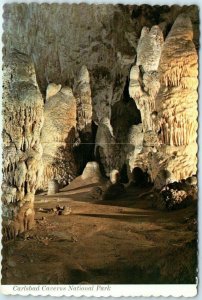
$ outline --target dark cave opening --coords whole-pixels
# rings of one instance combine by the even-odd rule
[[[126,162],[122,167],[120,173],[120,179],[121,183],[128,183],[129,182],[127,170],[127,167]]]
[[[88,162],[96,160],[95,157],[94,151],[95,143],[95,139],[98,126],[93,122],[92,123],[91,132],[87,133],[79,132],[79,136],[80,140],[81,141],[79,145],[73,148],[73,151],[75,159],[77,163],[78,176],[79,175],[81,175],[85,167]]]
[[[142,187],[146,187],[151,185],[150,178],[147,172],[144,172],[141,168],[137,167],[135,167],[132,172],[132,179],[135,186]]]
[[[117,141],[120,142],[126,142],[126,138],[130,127],[133,125],[137,125],[142,122],[141,119],[141,114],[134,100],[130,97],[129,90],[129,77],[127,77],[122,96],[121,100],[115,103],[112,107],[112,111],[111,124],[113,128],[115,136],[117,137]]]

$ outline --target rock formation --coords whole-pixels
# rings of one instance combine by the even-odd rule
[[[59,192],[59,186],[58,182],[54,179],[55,180],[49,180],[48,185],[48,190],[47,194],[50,195],[52,195]]]
[[[131,68],[130,79],[130,94],[136,102],[141,112],[144,136],[143,139],[143,147],[136,157],[132,156],[133,167],[138,166],[145,170],[146,169],[155,183],[156,188],[160,188],[170,182],[182,180],[192,175],[196,174],[196,161],[197,145],[196,141],[197,119],[197,100],[198,96],[197,91],[198,84],[197,55],[195,47],[192,41],[193,37],[193,32],[191,22],[187,15],[182,14],[178,16],[164,44],[162,44],[162,36],[154,40],[153,49],[157,63],[153,63],[155,57],[150,54],[151,60],[146,60],[147,53],[153,52],[150,48],[151,42],[148,41],[148,31],[143,28],[140,40],[137,49],[137,61],[135,66]],[[141,78],[138,64],[141,65],[143,75]],[[160,46],[156,45],[160,40],[161,50],[157,51]],[[144,66],[144,57],[141,55],[145,55],[146,66]],[[158,28],[154,27],[156,32],[160,32]],[[151,35],[151,40],[155,36]],[[140,59],[138,55],[140,50]]]
[[[141,113],[142,124],[135,125],[130,130],[128,143],[129,141],[130,145],[128,151],[129,167],[131,172],[134,167],[139,167],[145,171],[149,171],[148,164],[148,153],[155,150],[158,145],[158,139],[155,130],[155,123],[152,115],[156,110],[155,103],[155,99],[158,93],[160,86],[158,71],[158,69],[163,43],[163,35],[161,29],[157,26],[153,26],[150,31],[146,26],[142,30],[139,42],[137,48],[137,55],[136,64],[131,68],[130,75],[130,80],[129,91],[130,95],[134,100]]]
[[[113,129],[111,125],[110,120],[108,117],[104,117],[106,118],[102,118],[98,124],[97,135],[96,133],[95,144],[95,155],[98,160],[103,164],[106,175],[109,176],[111,170],[115,167],[115,163],[113,159],[114,155],[114,151],[116,146],[116,143],[115,138],[113,133]]]
[[[156,105],[159,123],[160,121],[159,136],[161,145],[159,149],[162,156],[167,156],[166,169],[170,174],[170,181],[179,181],[195,174],[197,170],[197,121],[197,103],[198,95],[197,91],[198,85],[198,56],[193,41],[193,34],[192,25],[190,19],[186,14],[181,14],[176,20],[163,46],[161,58],[159,66],[159,74],[161,86],[159,93],[156,99]]]
[[[13,233],[15,235],[23,231],[32,227],[34,222],[34,195],[40,181],[42,172],[42,154],[43,152],[40,140],[40,135],[43,122],[43,100],[36,81],[35,70],[30,58],[16,50],[4,56],[3,75],[3,83],[4,87],[3,94],[3,186],[2,184],[3,192],[2,198],[3,202],[3,220],[5,217],[5,226],[12,227]]]
[[[80,71],[79,76],[74,88],[74,95],[76,96],[77,108],[77,129],[78,131],[83,133],[84,134],[90,134],[91,136],[92,128],[92,102],[91,93],[90,78],[88,70],[86,66],[82,66],[81,70]]]
[[[125,193],[125,188],[123,184],[121,183],[120,182],[120,174],[118,170],[113,169],[110,173],[110,180],[106,185],[102,196],[102,200],[115,200],[119,197]]]
[[[43,162],[44,166],[43,179],[41,183],[41,188],[47,188],[48,184],[48,181],[53,179],[57,180],[59,184],[64,185],[68,184],[76,175],[76,166],[73,153],[73,146],[75,141],[76,127],[76,100],[72,92],[71,88],[58,86],[51,84],[47,87],[46,100],[44,107],[44,123],[41,135],[41,141],[43,149]]]
[[[77,121],[76,128],[77,137],[75,150],[74,151],[76,158],[78,171],[81,172],[85,166],[88,161],[92,159],[93,148],[94,144],[92,129],[92,118],[93,110],[91,90],[91,85],[89,72],[86,66],[84,65],[79,72],[78,79],[77,77],[75,81],[73,90],[76,100]]]
[[[98,181],[102,179],[102,177],[100,171],[99,164],[97,162],[93,161],[92,162],[88,162],[82,173],[81,178],[83,180],[89,179],[93,179]]]

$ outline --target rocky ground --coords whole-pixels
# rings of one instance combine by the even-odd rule
[[[195,283],[197,260],[196,219],[197,206],[195,202],[188,207],[180,210],[167,212],[154,209],[147,195],[138,198],[139,194],[143,192],[142,188],[132,187],[128,188],[126,194],[118,200],[104,201],[92,199],[90,191],[96,183],[80,181],[78,180],[54,195],[37,195],[35,204],[36,212],[36,228],[13,241],[4,242],[2,270],[2,284],[74,284],[83,283],[96,284],[100,283],[108,284],[179,283]],[[61,209],[64,205],[71,208],[71,213],[65,215],[52,211],[58,204]]]

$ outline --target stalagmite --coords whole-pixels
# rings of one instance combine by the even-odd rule
[[[97,158],[100,159],[104,167],[107,177],[110,173],[113,168],[114,168],[116,163],[113,159],[115,148],[115,138],[113,133],[113,129],[110,122],[109,118],[106,117],[102,119],[101,120],[98,125],[98,128],[95,140],[95,149],[94,151]]]
[[[74,90],[74,94],[76,98],[77,104],[77,130],[83,133],[87,133],[91,134],[92,128],[92,100],[91,95],[90,78],[88,70],[86,66],[82,66],[81,70],[80,71],[78,79],[75,84]]]
[[[73,146],[75,141],[76,123],[76,101],[71,89],[72,88],[66,87],[62,87],[61,90],[49,98],[46,102],[44,106],[44,124],[42,130],[41,137],[41,141],[43,148],[43,160],[44,166],[43,179],[40,188],[46,189],[48,186],[48,180],[57,180],[60,184],[65,185],[70,181],[76,176],[76,167],[73,152]]]
[[[3,149],[3,205],[3,222],[5,227],[8,228],[7,233],[9,238],[9,229],[16,235],[32,227],[34,223],[34,194],[39,184],[42,165],[42,151],[40,143],[40,135],[43,122],[43,100],[36,81],[35,70],[33,64],[28,56],[17,51],[13,51],[4,57],[3,74],[4,89],[3,94],[3,140],[4,144]]]
[[[101,180],[102,176],[101,175],[100,168],[98,163],[94,161],[90,162],[89,161],[84,169],[82,174],[81,177],[83,180],[90,179]]]
[[[178,155],[176,159],[168,159],[166,168],[171,174],[171,180],[176,181],[186,179],[187,175],[192,175],[196,174],[197,155],[197,143],[196,139],[197,135],[197,101],[198,97],[197,92],[198,82],[197,78],[198,74],[198,59],[196,50],[192,41],[193,37],[193,33],[191,21],[187,15],[181,13],[176,20],[164,43],[159,66],[159,75],[161,86],[155,101],[159,119],[161,124],[161,129],[166,135],[159,150],[162,156],[167,155],[172,156],[173,151],[177,151]],[[191,86],[188,82],[192,82]]]
[[[112,170],[110,173],[110,180],[112,184],[114,184],[118,182],[119,182],[120,178],[120,174],[118,170]]]
[[[48,185],[48,195],[52,195],[59,192],[59,185],[57,181],[55,180],[49,180]]]
[[[153,130],[153,125],[152,120],[150,116],[152,112],[156,110],[155,107],[155,98],[158,92],[160,85],[157,71],[161,55],[161,51],[163,44],[163,35],[161,29],[157,26],[153,26],[149,32],[149,28],[143,28],[140,39],[138,43],[137,52],[137,57],[136,64],[131,69],[130,76],[130,80],[129,91],[130,95],[135,101],[137,106],[140,110],[143,124],[143,128],[144,132],[149,130]]]
[[[128,175],[130,178],[134,167],[139,166],[137,167],[142,167],[142,163],[143,164],[140,159],[138,159],[141,152],[143,148],[143,139],[144,135],[143,131],[142,124],[138,124],[140,125],[133,125],[130,129],[128,136],[127,154],[127,156],[126,158],[130,173]]]
[[[163,46],[163,35],[161,29],[157,26],[153,26],[150,31],[147,27],[143,27],[140,39],[138,43],[136,64],[131,68],[130,75],[129,91],[130,95],[134,100],[141,114],[142,124],[140,133],[138,133],[138,127],[133,126],[134,134],[139,142],[130,141],[130,134],[129,137],[129,144],[134,143],[134,149],[128,146],[127,155],[128,161],[131,173],[134,167],[139,167],[144,170],[147,169],[146,165],[149,164],[147,154],[150,151],[155,152],[158,145],[157,133],[158,129],[157,120],[157,111],[155,103],[155,99],[158,93],[160,86],[158,70],[158,67],[161,55],[161,51]],[[165,128],[162,128],[161,134],[163,139],[168,139],[164,132]],[[151,179],[154,175],[150,173]],[[152,168],[149,168],[150,172],[152,172]],[[149,135],[152,137],[148,139]],[[152,146],[150,145],[152,140]]]

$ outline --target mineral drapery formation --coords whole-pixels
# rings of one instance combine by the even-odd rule
[[[8,234],[15,235],[32,227],[34,222],[34,195],[40,181],[42,161],[42,148],[40,140],[40,134],[43,123],[43,100],[36,81],[35,70],[31,60],[24,54],[15,51],[4,57],[3,76],[4,91],[3,92],[3,159],[3,193],[2,197],[3,203],[3,221],[5,218],[5,229],[7,224],[9,229]]]
[[[76,169],[73,151],[73,146],[75,141],[76,123],[76,100],[70,87],[65,87],[61,88],[61,85],[50,84],[47,89],[46,100],[44,107],[44,123],[41,136],[41,142],[44,150],[43,153],[43,162],[44,166],[43,179],[41,183],[41,188],[47,188],[49,180],[56,180],[63,186],[67,184],[76,176]]]
[[[137,49],[137,60],[136,65],[132,67],[130,75],[130,93],[140,109],[143,123],[143,147],[141,151],[136,150],[136,154],[129,160],[129,164],[140,167],[145,170],[150,174],[151,180],[155,182],[155,186],[159,188],[169,182],[178,181],[196,174],[197,152],[196,132],[197,128],[197,101],[198,73],[197,66],[198,60],[196,50],[192,41],[193,37],[192,25],[190,19],[187,15],[183,14],[178,16],[171,30],[163,45],[162,42],[162,36],[158,36],[151,35],[151,40],[155,39],[151,46],[151,42],[148,37],[152,30],[148,33],[147,29],[143,28],[140,40]],[[147,48],[150,59],[146,60]],[[155,31],[160,33],[160,29],[155,28]],[[160,42],[162,51],[158,45],[155,44]],[[134,148],[141,149],[139,145]],[[138,66],[141,65],[141,72]],[[156,60],[154,64],[154,57]]]
[[[197,91],[198,83],[198,56],[193,41],[193,34],[192,25],[190,19],[186,14],[181,14],[176,20],[163,46],[159,69],[159,74],[161,86],[159,93],[156,99],[156,105],[160,127],[159,137],[161,144],[159,151],[163,155],[168,156],[166,167],[170,174],[172,181],[178,181],[196,174],[197,160],[196,156],[197,152],[197,103],[198,95]]]

